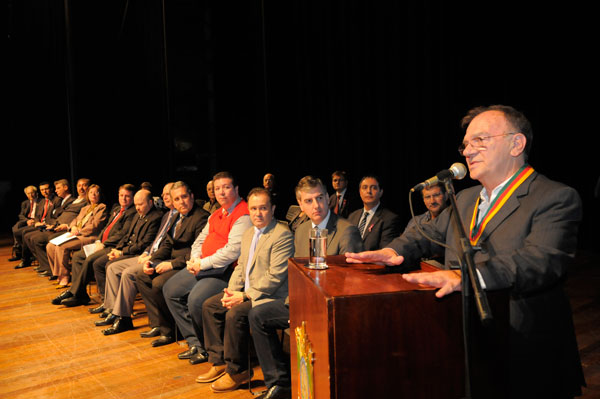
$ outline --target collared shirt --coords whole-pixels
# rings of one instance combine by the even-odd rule
[[[249,228],[253,226],[250,219],[249,215],[242,215],[236,220],[231,229],[228,236],[228,241],[226,245],[218,250],[213,254],[207,257],[201,258],[201,270],[208,270],[212,268],[218,268],[228,266],[237,260],[240,254],[241,240],[244,232]],[[202,245],[209,231],[210,219],[205,226],[192,245],[190,259],[201,257]],[[233,205],[226,210],[220,207],[220,211],[230,213],[234,210],[237,205],[241,202],[241,198],[238,198]],[[214,212],[220,212],[218,210]]]
[[[512,177],[512,176],[507,179],[501,183],[492,190],[491,196],[488,197],[487,191],[484,187],[480,192],[480,201],[478,209],[477,222],[479,224],[494,200],[499,193]]]

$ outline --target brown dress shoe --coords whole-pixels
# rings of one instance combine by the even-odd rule
[[[219,365],[217,366],[213,365],[209,370],[209,371],[205,373],[200,375],[196,378],[196,382],[200,383],[204,383],[211,382],[216,380],[225,374],[226,366],[227,365]]]
[[[244,371],[238,374],[232,375],[226,373],[220,378],[211,384],[211,390],[216,393],[229,392],[237,389],[240,385],[244,384],[249,383],[253,375],[253,372]]]

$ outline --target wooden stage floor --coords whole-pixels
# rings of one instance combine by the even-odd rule
[[[86,307],[67,308],[51,305],[50,301],[60,292],[47,278],[38,277],[31,267],[15,271],[16,262],[9,262],[11,239],[5,237],[0,239],[0,398],[53,398],[153,399],[182,398],[254,398],[246,387],[230,393],[213,394],[207,384],[194,383],[196,376],[208,370],[209,364],[193,365],[178,359],[176,354],[186,349],[184,341],[158,348],[151,348],[149,339],[140,338],[139,333],[147,329],[147,317],[143,314],[134,319],[135,330],[106,337],[92,323],[99,318],[89,313]],[[583,395],[584,399],[600,398],[600,256],[582,253],[571,270],[567,288],[571,298],[580,351],[588,386]],[[255,365],[252,391],[260,391],[264,389],[260,367]],[[143,303],[136,301],[136,311],[144,311]]]

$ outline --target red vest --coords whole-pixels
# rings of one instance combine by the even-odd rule
[[[248,206],[246,202],[242,199],[230,214],[225,215],[225,210],[221,208],[215,211],[208,219],[209,227],[208,233],[202,245],[202,258],[212,255],[219,249],[225,246],[228,241],[228,237],[232,227],[239,217],[245,215],[249,215]]]

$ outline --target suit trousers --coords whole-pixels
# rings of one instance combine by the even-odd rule
[[[180,270],[171,270],[161,274],[154,273],[153,275],[147,275],[141,270],[136,273],[136,284],[139,291],[145,304],[150,328],[159,327],[162,335],[174,337],[174,321],[165,301],[163,294],[163,286]]]
[[[113,262],[125,258],[121,258],[113,260],[109,260],[108,255],[111,249],[108,249],[106,253],[93,261],[92,265],[98,291],[102,298],[106,297],[105,296],[106,280],[106,271],[109,265]]]
[[[228,277],[210,277],[198,278],[190,273],[187,269],[182,269],[170,280],[165,285],[163,289],[164,298],[168,307],[176,322],[179,329],[189,346],[195,346],[204,347],[202,343],[204,339],[202,324],[202,306],[205,300],[223,291],[228,286]]]
[[[69,290],[73,295],[84,302],[90,299],[86,291],[87,283],[91,281],[93,277],[93,263],[98,259],[103,257],[106,258],[106,254],[110,252],[110,248],[103,248],[86,257],[85,252],[82,250],[75,252],[72,257],[72,268],[71,272],[72,278],[71,288]]]
[[[83,243],[80,239],[76,238],[63,243],[57,246],[49,242],[46,247],[46,251],[53,276],[65,277],[69,275],[71,253],[80,250],[82,247]]]
[[[37,227],[31,226],[24,226],[17,230],[13,230],[14,238],[15,236],[15,241],[20,242],[22,249],[21,256],[24,261],[30,261],[33,256],[33,252],[29,248],[25,239],[26,235],[30,233],[41,231]]]
[[[248,314],[252,306],[252,301],[246,301],[237,305],[230,309],[225,308],[220,302],[224,294],[220,293],[207,299],[202,306],[203,317],[202,315],[205,346],[209,356],[209,362],[215,365],[219,365],[226,364],[226,372],[232,375],[238,374],[248,369],[248,345],[249,333]]]
[[[24,241],[30,250],[35,256],[39,263],[39,271],[43,272],[46,271],[51,272],[50,265],[46,251],[46,246],[51,239],[60,235],[64,234],[64,232],[56,232],[35,230],[25,234],[24,237]]]
[[[289,309],[283,301],[276,300],[253,307],[248,314],[248,318],[255,348],[260,365],[264,375],[265,385],[269,388],[275,385],[287,387],[291,387],[291,381],[288,356],[285,355],[281,346],[277,333],[277,329],[284,329],[289,327]]]
[[[27,221],[21,220],[19,220],[12,228],[12,232],[14,241],[13,245],[16,251],[16,255],[20,256],[22,252],[22,248],[23,244],[22,239],[22,233],[25,228],[30,226],[27,225]]]
[[[139,256],[122,259],[118,259],[110,263],[107,269],[107,274],[104,303],[104,307],[111,310],[113,314],[123,317],[130,317],[132,313],[136,295],[138,291],[136,283],[136,277],[137,273],[142,271],[143,265],[138,263]]]

